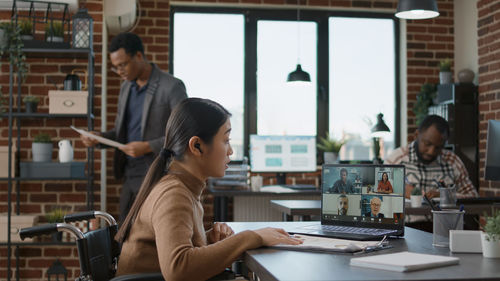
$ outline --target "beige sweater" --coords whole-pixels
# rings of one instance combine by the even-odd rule
[[[117,275],[122,275],[138,273],[161,272],[166,280],[205,280],[221,272],[248,249],[256,248],[263,245],[262,239],[254,231],[245,231],[208,246],[207,239],[203,223],[203,208],[199,198],[206,184],[184,169],[174,161],[168,173],[153,189],[143,204],[123,246],[118,265]]]

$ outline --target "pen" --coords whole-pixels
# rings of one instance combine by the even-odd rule
[[[433,202],[432,204],[432,201],[427,197],[428,196],[424,194],[423,197],[424,199],[429,205],[433,211],[440,211],[440,208],[435,206]]]
[[[464,210],[464,206],[462,203],[460,206],[459,212],[457,216],[457,218],[452,228],[451,229],[451,230],[455,230],[458,225],[459,221],[460,221],[461,215]]]

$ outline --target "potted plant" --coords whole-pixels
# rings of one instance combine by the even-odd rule
[[[338,141],[330,137],[329,133],[327,132],[325,137],[320,137],[319,142],[317,145],[318,148],[323,151],[324,158],[324,162],[325,164],[338,162],[337,161],[338,157],[338,154],[342,146],[345,142],[343,141]]]
[[[500,210],[498,210],[494,212],[493,211],[492,216],[485,216],[486,222],[485,226],[483,228],[484,232],[481,233],[481,237],[483,256],[487,258],[500,258]]]
[[[452,83],[452,79],[453,77],[451,71],[451,63],[450,59],[447,58],[439,62],[439,67],[440,71],[439,76],[440,80],[440,84],[448,84]]]
[[[30,20],[24,20],[19,23],[20,32],[20,36],[22,40],[33,40],[33,26]]]
[[[64,42],[64,27],[61,21],[53,21],[46,25],[45,28],[45,37],[47,42]]]
[[[25,112],[28,113],[35,113],[37,110],[37,106],[39,102],[39,98],[35,96],[28,95],[23,98],[23,102],[25,103]]]
[[[33,163],[34,162],[50,162],[52,158],[52,152],[53,146],[52,141],[50,135],[49,135],[45,133],[41,133],[37,135],[36,135],[32,144]]]
[[[411,192],[410,198],[411,202],[411,207],[416,208],[421,207],[422,203],[423,195],[422,197],[422,192],[420,188],[413,188]]]
[[[64,217],[67,213],[68,212],[64,209],[60,207],[56,207],[46,214],[46,218],[49,224],[50,223],[60,223],[64,222]],[[61,242],[62,240],[62,232],[55,232],[57,233],[52,233],[52,241],[55,242]]]
[[[417,95],[417,99],[414,106],[413,111],[416,117],[416,125],[418,126],[423,120],[427,116],[429,107],[434,104],[434,100],[437,92],[436,85],[427,83],[422,85],[420,92]]]

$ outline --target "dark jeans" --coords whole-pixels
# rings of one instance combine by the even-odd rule
[[[139,191],[148,168],[142,158],[137,159],[128,159],[127,164],[125,170],[125,178],[121,192],[119,205],[120,207],[120,211],[119,222],[122,223],[125,219]]]

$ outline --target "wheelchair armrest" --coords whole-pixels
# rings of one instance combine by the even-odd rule
[[[164,281],[164,279],[161,273],[142,273],[140,274],[136,274],[119,276],[112,279],[109,281],[132,281],[136,280],[147,281]]]

